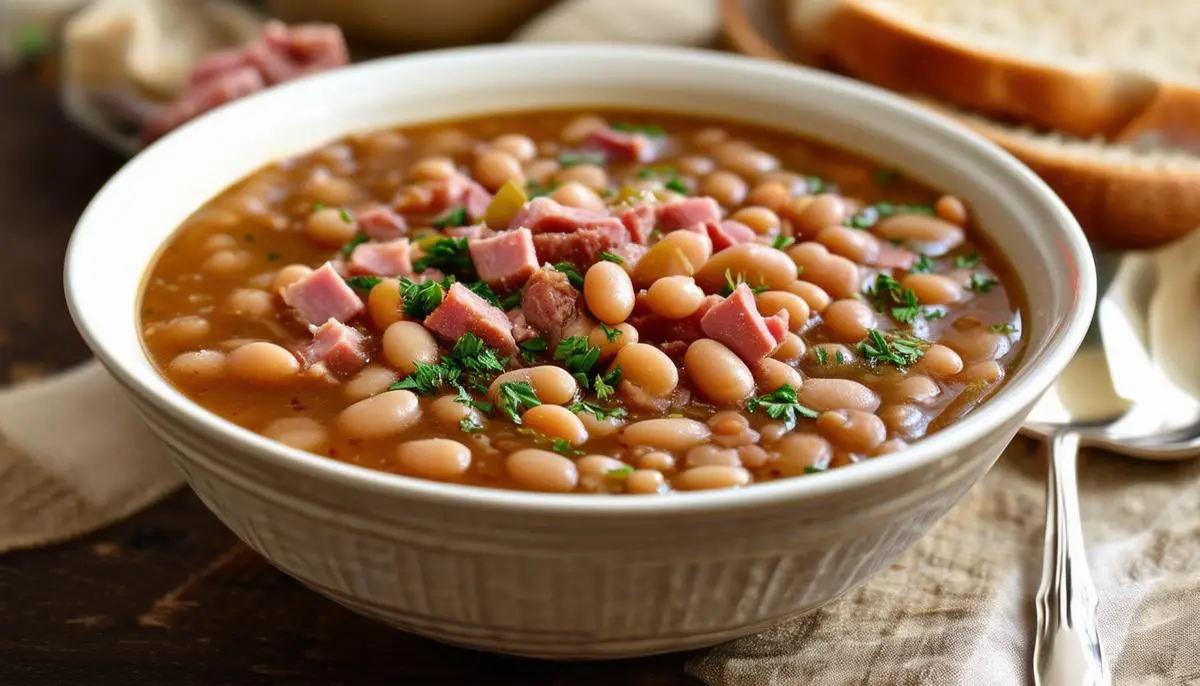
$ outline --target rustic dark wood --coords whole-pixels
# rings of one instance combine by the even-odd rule
[[[696,683],[682,671],[688,654],[604,663],[553,663],[501,657],[446,646],[370,622],[305,589],[241,545],[189,492],[180,493],[131,519],[86,538],[48,549],[0,555],[0,685],[32,684],[296,684],[511,684],[671,686]],[[58,111],[51,80],[26,72],[0,74],[0,382],[20,381],[79,362],[89,354],[70,322],[62,295],[61,264],[71,227],[90,197],[123,161],[71,126]]]

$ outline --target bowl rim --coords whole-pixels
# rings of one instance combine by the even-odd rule
[[[450,507],[522,513],[615,517],[743,511],[775,507],[862,488],[908,474],[976,443],[997,426],[1028,409],[1062,371],[1082,341],[1092,316],[1097,291],[1093,260],[1083,232],[1063,202],[1025,165],[974,131],[897,95],[851,79],[806,68],[701,49],[620,44],[544,44],[502,44],[430,51],[372,60],[281,85],[229,104],[174,131],[147,149],[165,148],[182,139],[209,134],[246,111],[288,101],[321,84],[376,72],[381,78],[400,65],[410,68],[443,60],[488,60],[497,55],[527,54],[530,59],[552,59],[565,53],[577,59],[604,61],[619,51],[625,58],[695,70],[731,66],[775,80],[787,80],[799,87],[850,97],[885,114],[913,119],[940,135],[953,138],[1040,200],[1051,225],[1039,225],[1036,230],[1057,232],[1057,248],[1074,277],[1073,302],[1047,337],[1037,360],[1028,349],[1016,366],[1023,373],[955,424],[881,460],[871,460],[803,478],[781,479],[747,488],[698,492],[663,498],[606,498],[572,494],[549,494],[442,483],[360,467],[285,446],[224,419],[188,399],[153,369],[148,375],[125,367],[92,329],[81,295],[86,286],[75,274],[89,258],[78,246],[82,234],[102,230],[105,221],[96,207],[146,159],[139,154],[108,181],[81,215],[67,248],[63,284],[71,316],[84,339],[104,366],[129,390],[187,428],[229,446],[271,468],[380,495]],[[130,326],[137,327],[136,307],[129,307]]]

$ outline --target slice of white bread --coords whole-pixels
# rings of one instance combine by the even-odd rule
[[[1140,248],[1156,246],[1180,237],[1200,225],[1200,156],[1169,146],[1179,135],[1165,129],[1152,110],[1142,113],[1146,128],[1130,141],[1131,135],[1080,137],[1063,128],[1048,133],[1045,126],[1013,125],[1011,117],[999,120],[963,109],[973,96],[956,96],[956,92],[987,93],[1003,105],[1004,88],[992,93],[979,82],[982,74],[959,70],[955,76],[933,74],[930,82],[938,85],[936,100],[928,97],[931,89],[921,87],[922,76],[902,75],[890,84],[860,73],[861,55],[875,52],[870,42],[881,38],[836,28],[848,15],[846,7],[857,11],[861,5],[899,5],[899,0],[788,0],[787,10],[795,51],[806,61],[828,67],[896,89],[960,121],[988,137],[1025,162],[1061,196],[1094,242],[1107,248]],[[947,68],[935,52],[927,55],[919,51],[905,56],[904,63],[915,72],[936,72]],[[1061,91],[1046,97],[1068,104],[1089,86],[1086,76],[1081,83],[1061,80]],[[947,4],[953,0],[911,0],[913,7]],[[1030,0],[990,0],[1010,7],[1031,5]],[[1200,117],[1187,127],[1200,137]],[[1022,119],[1035,125],[1039,123],[1034,117]],[[1160,0],[1159,4],[1175,4],[1175,0]],[[1098,5],[1112,5],[1106,0]]]
[[[817,41],[822,51],[858,78],[898,91],[918,93],[970,109],[1084,137],[1100,135],[1110,140],[1131,140],[1148,131],[1197,143],[1200,131],[1200,52],[1195,49],[1195,38],[1200,32],[1200,1],[1181,0],[794,0],[797,31],[805,42]]]

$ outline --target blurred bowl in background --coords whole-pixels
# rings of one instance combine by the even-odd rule
[[[557,0],[337,0],[267,0],[266,6],[270,14],[288,23],[319,21],[338,23],[348,38],[396,48],[428,48],[498,40],[505,37],[537,13],[553,4]]]

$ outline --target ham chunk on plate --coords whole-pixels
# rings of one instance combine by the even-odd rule
[[[360,230],[373,240],[380,241],[388,241],[403,237],[407,232],[407,225],[404,218],[386,206],[380,205],[373,205],[355,213],[355,222]]]
[[[356,330],[331,317],[314,332],[314,338],[304,353],[304,357],[311,366],[321,363],[329,370],[338,374],[347,375],[359,370],[367,363],[367,353],[365,349],[366,338]]]
[[[400,238],[387,242],[373,242],[363,243],[355,247],[347,263],[347,270],[353,274],[381,276],[410,276],[413,272],[410,244],[408,238]]]
[[[454,342],[467,333],[472,333],[489,346],[497,349],[503,354],[511,354],[517,349],[512,330],[512,324],[504,311],[492,305],[460,283],[454,283],[447,292],[440,305],[431,312],[424,322],[424,326],[447,341]]]
[[[787,330],[788,321],[786,311],[766,319],[759,313],[751,289],[743,283],[738,285],[730,296],[707,311],[701,321],[701,328],[706,336],[724,344],[750,365],[754,365],[772,352],[782,340]]]
[[[332,319],[342,322],[349,321],[363,311],[364,307],[360,298],[347,284],[331,263],[327,262],[324,265],[282,290],[281,297],[286,304],[295,309],[301,319],[310,324],[322,323]]]
[[[707,234],[712,242],[714,252],[722,250],[737,244],[753,242],[756,236],[755,231],[743,223],[733,220],[726,220],[718,223],[710,223],[705,225]]]
[[[479,277],[494,289],[507,290],[520,286],[538,269],[538,263],[532,234],[526,227],[501,233],[491,237],[470,239],[468,243],[468,251]]]

